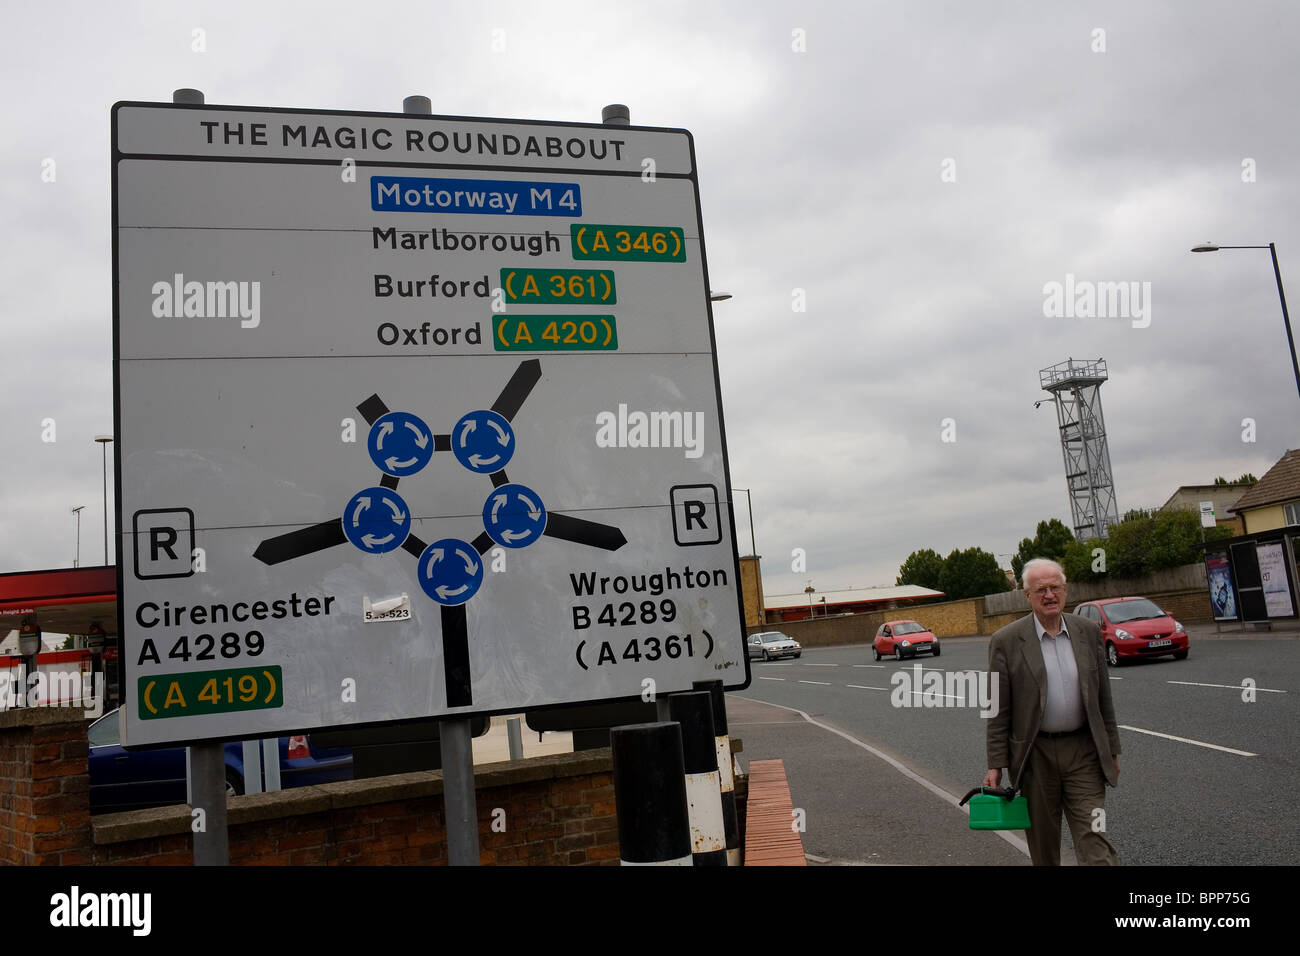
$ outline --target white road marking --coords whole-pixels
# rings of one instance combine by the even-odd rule
[[[888,665],[882,664],[854,664],[853,667],[862,668],[880,668],[882,669]]]
[[[764,677],[760,676],[759,679],[765,680],[776,681],[784,681],[787,679],[782,678],[768,677]]]
[[[795,712],[808,722],[822,729],[832,733],[863,749],[892,766],[893,768],[965,814],[969,815],[968,807],[958,807],[960,799],[910,769],[894,758],[856,738],[846,732],[813,719],[805,712],[794,708],[734,695],[742,699]],[[991,831],[1014,847],[1027,857],[1029,856],[1027,844],[1023,838],[1012,836],[1009,831]]]
[[[878,687],[859,685],[848,684],[847,687],[858,689],[863,689],[884,691],[888,691],[889,688]]]
[[[812,666],[831,667],[840,666],[836,663],[819,663],[803,662],[803,666]]]
[[[1189,686],[1196,686],[1239,690],[1247,689],[1247,685],[1228,685],[1180,681],[1168,681],[1165,683]],[[1287,693],[1288,691],[1284,690],[1255,687],[1248,688],[1260,692]]]
[[[1258,754],[1187,738],[1153,731],[1126,725],[1119,725],[1120,729],[1128,730],[1171,740],[1190,744],[1247,757],[1257,756]]]
[[[830,682],[826,682],[805,680],[798,680],[799,683],[810,684],[825,686],[830,686]]]

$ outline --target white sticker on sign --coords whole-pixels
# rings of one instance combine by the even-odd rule
[[[409,620],[411,616],[411,603],[408,595],[404,593],[399,596],[372,602],[369,597],[363,597],[363,620],[367,623],[373,623],[387,621]]]

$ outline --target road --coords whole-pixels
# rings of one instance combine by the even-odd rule
[[[1108,792],[1106,829],[1124,865],[1293,864],[1300,858],[1300,824],[1294,811],[1300,786],[1300,643],[1295,636],[1211,637],[1194,634],[1189,659],[1144,661],[1109,671],[1122,746],[1120,786]],[[942,815],[959,813],[903,771],[957,797],[979,784],[985,772],[984,724],[976,706],[941,698],[946,706],[924,706],[923,683],[907,707],[896,706],[895,673],[939,673],[943,678],[987,667],[987,638],[945,639],[940,658],[875,663],[869,645],[805,649],[800,660],[752,664],[753,683],[735,696],[803,711],[830,730],[814,727],[792,713],[729,703],[733,733],[745,741],[744,759],[784,758],[794,798],[818,805],[809,815],[804,848],[818,859],[840,862],[907,862],[908,838],[915,840],[918,862],[944,862],[943,847],[953,842],[951,821]],[[846,759],[844,746],[871,761],[870,786],[837,787],[836,763]],[[1027,863],[1005,840],[996,845],[978,833],[986,860],[955,850],[948,862]],[[834,729],[881,753],[878,757],[832,733]],[[1072,861],[1066,833],[1063,858]],[[1243,682],[1254,682],[1254,694],[1244,691]]]

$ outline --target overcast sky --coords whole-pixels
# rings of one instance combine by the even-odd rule
[[[735,296],[714,309],[732,481],[753,493],[755,532],[768,594],[893,584],[899,565],[913,549],[984,547],[1004,562],[1041,518],[1071,519],[1055,418],[1038,385],[1038,369],[1072,358],[1106,358],[1111,378],[1102,390],[1119,509],[1159,506],[1178,486],[1265,470],[1300,438],[1296,390],[1267,250],[1190,254],[1193,243],[1278,244],[1282,272],[1300,303],[1300,131],[1295,122],[1300,8],[1284,2],[1099,4],[985,3],[349,3],[31,3],[7,9],[0,61],[5,123],[1,139],[3,412],[0,435],[0,572],[72,565],[76,505],[83,505],[81,563],[102,561],[101,450],[93,436],[113,431],[110,230],[109,108],[117,100],[169,101],[175,87],[198,87],[212,104],[395,111],[408,93],[430,95],[435,114],[597,122],[604,104],[627,103],[634,124],[689,128],[695,139],[711,286]],[[1145,317],[1046,318],[1044,285],[1076,281],[1139,283]],[[736,517],[742,553],[750,549],[743,503]],[[807,572],[791,571],[793,549],[806,551]],[[1245,418],[1255,420],[1255,442],[1242,441]],[[949,417],[957,440],[941,440]]]

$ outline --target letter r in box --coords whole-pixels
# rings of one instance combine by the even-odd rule
[[[194,514],[189,508],[172,509],[152,509],[137,511],[133,517],[133,531],[135,566],[135,576],[140,579],[174,578],[191,576],[194,572],[191,560],[194,549]]]
[[[720,543],[722,534],[717,488],[710,484],[672,486],[670,494],[675,542],[680,546],[710,545]]]

